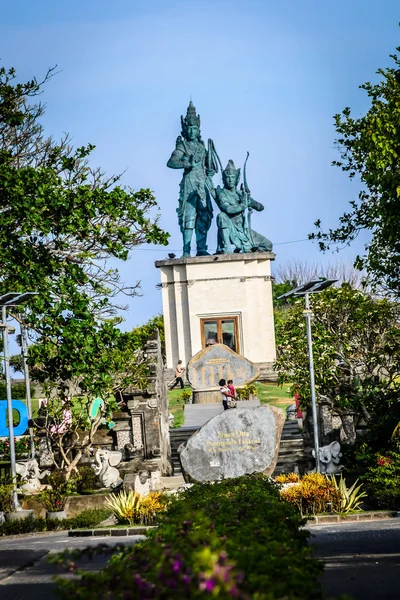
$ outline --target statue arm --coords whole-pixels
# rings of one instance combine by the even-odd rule
[[[264,205],[256,201],[252,198],[250,198],[250,207],[254,209],[255,210],[260,212],[264,210]]]
[[[186,169],[191,167],[190,160],[190,156],[186,152],[181,138],[179,136],[176,142],[176,147],[167,163],[167,167],[175,169],[179,169],[183,168]]]
[[[218,201],[218,205],[221,211],[231,216],[239,214],[245,210],[247,207],[238,202],[232,203],[225,200],[224,196],[223,189],[218,187],[216,191],[217,191]]]

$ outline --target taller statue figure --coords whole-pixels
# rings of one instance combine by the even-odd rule
[[[177,137],[175,149],[166,165],[171,168],[184,170],[180,186],[179,204],[177,210],[179,224],[183,237],[183,257],[190,257],[192,235],[194,229],[196,233],[197,256],[210,255],[207,251],[207,234],[212,222],[213,212],[209,190],[213,187],[211,178],[218,170],[212,153],[213,144],[210,139],[208,151],[200,135],[200,116],[196,114],[196,110],[191,100],[187,110],[186,118],[181,115],[182,135]]]

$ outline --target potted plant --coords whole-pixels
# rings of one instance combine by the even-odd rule
[[[68,518],[65,510],[65,506],[69,495],[75,491],[75,483],[61,478],[55,475],[48,477],[49,486],[48,484],[47,489],[41,492],[40,497],[46,509],[46,515],[47,519],[53,519],[60,520]]]

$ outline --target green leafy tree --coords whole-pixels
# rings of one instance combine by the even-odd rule
[[[116,389],[115,380],[133,383],[142,372],[125,363],[127,340],[118,328],[116,296],[121,293],[135,295],[138,285],[125,286],[117,270],[108,268],[109,259],[127,260],[130,249],[144,243],[167,244],[168,234],[160,229],[157,215],[151,216],[157,205],[154,197],[148,188],[137,191],[121,186],[119,176],[105,177],[101,170],[92,168],[89,161],[93,145],[73,149],[67,135],[58,142],[46,136],[40,120],[45,108],[36,99],[43,86],[53,75],[53,70],[49,71],[43,81],[17,82],[14,69],[0,69],[0,293],[33,290],[39,293],[29,304],[26,317],[27,326],[34,336],[28,360],[35,368],[35,378],[44,384],[50,398],[59,398],[55,412],[65,409],[77,387],[89,402],[95,397],[112,398]],[[22,312],[15,308],[12,315],[18,320],[22,319]]]
[[[344,414],[349,410],[361,414],[369,420],[383,410],[389,410],[397,401],[400,388],[400,349],[399,306],[385,299],[378,300],[348,286],[332,288],[318,294],[311,295],[310,302],[313,313],[312,331],[317,398],[326,397],[338,412]],[[285,310],[277,311],[276,320],[277,354],[276,366],[281,384],[291,382],[298,389],[304,404],[309,404],[311,395],[305,320],[303,315],[304,300],[300,299]]]
[[[165,339],[164,320],[162,315],[158,315],[148,320],[145,324],[136,327],[132,330],[131,334],[138,348],[139,346],[141,349],[154,334],[157,328],[159,333],[162,351],[163,356],[165,356]]]
[[[370,100],[370,106],[366,114],[356,119],[347,106],[341,114],[335,115],[335,125],[338,136],[336,143],[342,159],[333,163],[347,173],[351,179],[358,178],[362,186],[357,200],[352,201],[350,210],[341,216],[338,228],[323,232],[320,220],[316,222],[317,232],[310,235],[310,239],[318,239],[321,250],[328,250],[332,244],[347,245],[355,239],[362,230],[370,231],[371,239],[364,254],[357,257],[355,266],[360,269],[365,269],[371,283],[397,297],[400,295],[400,138],[400,57],[396,54],[391,56],[394,63],[392,67],[378,70],[381,80],[376,85],[368,82],[360,86],[367,93]]]

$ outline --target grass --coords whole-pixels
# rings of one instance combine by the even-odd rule
[[[281,387],[274,383],[260,382],[256,382],[257,394],[261,404],[269,404],[285,411],[287,407],[293,403],[293,398],[290,394],[288,386]],[[182,427],[184,422],[184,403],[180,398],[182,391],[179,387],[179,389],[169,390],[167,394],[169,406],[169,411],[175,416],[174,427]]]

